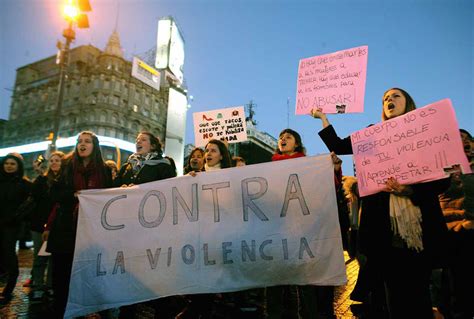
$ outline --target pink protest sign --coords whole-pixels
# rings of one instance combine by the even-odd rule
[[[368,46],[361,46],[324,55],[303,59],[299,63],[295,114],[309,114],[312,108],[321,108],[324,113],[346,113],[363,112],[365,88],[367,68]]]
[[[455,114],[450,99],[445,99],[426,106],[351,134],[352,145],[357,174],[360,195],[365,196],[379,192],[385,187],[385,181],[390,177],[394,177],[402,184],[411,184],[436,180],[444,178],[448,176],[454,165],[459,165],[463,173],[470,173],[471,169],[465,155]]]

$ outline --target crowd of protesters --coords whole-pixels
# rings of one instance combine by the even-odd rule
[[[311,116],[321,120],[322,129],[318,134],[331,153],[334,169],[334,181],[343,247],[351,257],[356,257],[360,265],[359,277],[350,298],[361,303],[354,305],[353,312],[361,318],[474,318],[471,288],[474,284],[470,259],[474,245],[474,175],[456,171],[448,178],[426,183],[403,185],[393,178],[388,179],[382,192],[360,198],[357,192],[357,177],[343,176],[339,155],[352,154],[351,137],[340,138],[324,113],[319,109],[312,109]],[[2,291],[0,305],[7,305],[12,298],[19,274],[16,245],[22,222],[29,220],[34,247],[31,277],[24,285],[31,287],[31,299],[51,300],[51,317],[63,318],[68,297],[77,228],[78,204],[77,194],[80,190],[129,186],[177,177],[176,167],[172,158],[164,156],[160,140],[150,132],[139,132],[136,141],[136,150],[120,168],[112,161],[104,162],[97,137],[93,132],[85,131],[79,134],[73,151],[66,155],[61,152],[52,152],[46,160],[37,160],[33,165],[38,175],[31,183],[24,175],[24,164],[22,156],[16,153],[9,154],[0,160],[0,266]],[[335,286],[301,286],[287,285],[220,294],[203,294],[166,297],[99,313],[102,318],[139,318],[138,309],[143,306],[153,309],[156,318],[335,318],[333,302]],[[194,148],[184,168],[184,173],[193,176],[207,172],[248,165],[243,157],[232,157],[224,141],[210,139],[204,149]],[[415,102],[407,92],[397,87],[384,92],[382,99],[382,121],[393,119],[416,109]],[[307,155],[299,132],[288,128],[280,133],[272,161],[289,160]],[[468,131],[460,130],[464,150],[472,168],[474,147],[472,137]],[[44,250],[52,256],[40,253],[45,242]]]

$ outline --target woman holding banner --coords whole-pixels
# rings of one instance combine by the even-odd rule
[[[429,287],[430,277],[432,267],[444,262],[447,231],[437,196],[449,187],[449,179],[419,184],[407,185],[401,185],[395,178],[388,178],[384,191],[368,196],[362,197],[360,226],[359,230],[360,238],[360,249],[368,258],[373,272],[384,282],[390,318],[433,318]],[[382,101],[382,120],[385,121],[407,113],[416,108],[414,101],[406,91],[398,88],[391,88],[384,93]],[[353,154],[350,136],[344,139],[339,138],[326,116],[321,110],[313,109],[311,115],[322,120],[323,129],[319,133],[326,146],[337,154]]]
[[[160,140],[150,132],[144,131],[139,133],[136,139],[136,152],[132,154],[121,168],[114,181],[114,185],[124,187],[176,177],[176,169],[171,158],[163,157],[162,146]],[[160,312],[161,316],[167,317],[172,316],[174,301],[173,297],[159,299],[144,303],[155,309],[155,313]],[[119,318],[133,318],[137,311],[137,304],[125,306],[120,307],[120,313]]]
[[[169,178],[176,177],[176,172],[172,165],[171,161],[167,158],[163,157],[162,147],[159,139],[149,132],[144,131],[138,134],[136,141],[136,152],[129,156],[126,164],[121,167],[114,182],[114,186],[124,186],[145,183]]]
[[[74,254],[79,204],[77,194],[80,190],[106,188],[112,186],[111,172],[109,167],[103,161],[98,139],[95,134],[89,131],[83,131],[78,136],[76,145],[73,152],[66,156],[61,175],[58,182],[53,184],[51,190],[53,201],[57,203],[56,208],[56,214],[48,238],[47,251],[52,253],[53,275],[52,282],[54,293],[54,310],[57,317],[63,317],[68,298],[70,280]]]
[[[267,311],[270,318],[276,317],[293,318],[311,318],[315,316],[318,318],[335,318],[333,305],[334,293],[334,286],[312,286],[308,285],[303,287],[291,286],[275,287],[267,288]],[[301,136],[294,130],[287,128],[280,132],[278,142],[278,146],[272,158],[272,161],[277,161],[297,158],[306,156],[306,152],[302,142]],[[334,165],[334,178],[338,203],[338,212],[343,244],[347,242],[347,232],[349,225],[347,206],[342,190],[342,172],[341,167],[342,161],[333,152],[332,157]],[[284,306],[284,313],[280,315],[278,309]]]
[[[202,172],[214,171],[231,167],[231,161],[229,152],[224,142],[212,138],[206,145],[203,155],[204,163]],[[206,318],[210,317],[213,310],[214,299],[218,295],[214,294],[197,294],[186,296],[188,305],[176,316],[176,319],[201,318]],[[187,174],[195,177],[200,171],[196,169],[191,169]],[[195,148],[191,154],[192,155],[198,153],[199,148]],[[226,294],[228,297],[230,294]]]

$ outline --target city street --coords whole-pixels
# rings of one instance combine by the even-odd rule
[[[32,249],[18,251],[20,267],[20,276],[14,292],[14,298],[7,306],[0,306],[0,319],[11,318],[17,318],[40,319],[49,318],[47,304],[42,300],[34,301],[29,299],[30,288],[24,288],[22,285],[28,277],[29,279],[32,262]],[[356,282],[358,271],[358,264],[356,260],[352,260],[345,254],[348,281],[347,285],[337,288],[334,304],[336,313],[338,319],[346,319],[355,318],[350,310],[350,306],[353,302],[348,298]],[[146,308],[140,308],[140,318],[153,318],[153,312]],[[99,315],[90,315],[85,318],[99,318]],[[2,281],[0,285],[3,288],[4,283]]]

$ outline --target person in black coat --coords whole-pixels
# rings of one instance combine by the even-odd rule
[[[124,187],[176,177],[176,167],[173,160],[168,157],[163,157],[162,148],[160,140],[149,132],[143,131],[138,134],[136,141],[136,152],[130,156],[125,164],[121,168],[114,181],[114,186],[119,187]],[[170,310],[170,305],[175,303],[176,300],[171,297],[159,299],[155,301],[147,302],[147,305],[154,307],[156,312],[160,312],[160,315],[166,318]],[[120,307],[120,313],[119,318],[133,318],[137,310],[137,304],[125,306]]]
[[[6,284],[0,296],[0,303],[6,303],[10,301],[19,275],[18,259],[15,251],[17,238],[20,229],[21,223],[17,214],[17,209],[27,198],[30,191],[31,183],[24,178],[24,167],[21,155],[14,153],[10,153],[3,158],[0,162],[0,201],[1,205],[0,216],[0,268],[4,270],[6,274]]]
[[[98,139],[94,133],[85,130],[78,135],[77,142],[73,152],[66,157],[64,162],[61,176],[58,182],[53,185],[51,192],[53,200],[56,204],[56,214],[48,238],[47,251],[52,253],[54,302],[54,309],[56,317],[63,317],[68,297],[70,280],[73,260],[77,227],[77,217],[79,205],[77,192],[86,189],[97,189],[111,187],[112,181],[110,168],[103,161]]]
[[[149,132],[142,132],[137,136],[136,143],[136,152],[128,158],[127,163],[122,166],[114,182],[114,186],[127,186],[155,181],[173,177],[176,177],[176,170],[173,166],[171,161],[167,158],[163,157],[161,145],[159,139]]]
[[[393,178],[388,178],[385,191],[362,197],[360,227],[359,231],[361,252],[367,256],[372,270],[384,283],[388,306],[391,318],[433,318],[429,287],[431,269],[434,265],[439,264],[446,255],[446,242],[447,230],[438,200],[438,195],[449,187],[449,179],[425,183],[409,185],[402,185]],[[417,211],[421,219],[418,224],[421,229],[421,236],[414,242],[400,236],[395,230],[400,226],[392,225],[390,203],[393,196],[402,200],[408,199],[410,210]],[[414,101],[408,93],[398,88],[393,88],[386,91],[383,96],[382,121],[388,120],[404,114],[416,108]],[[329,150],[339,154],[353,154],[350,136],[344,139],[339,138],[327,119],[326,115],[319,110],[313,109],[311,115],[322,120],[323,128],[319,134]]]

